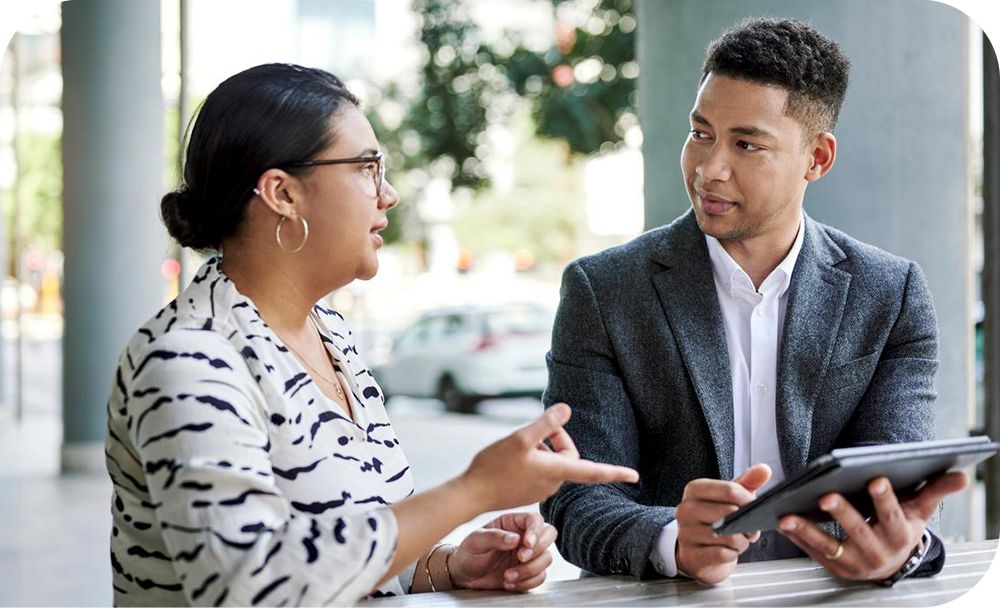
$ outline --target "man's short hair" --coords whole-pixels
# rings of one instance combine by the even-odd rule
[[[780,86],[788,91],[785,113],[801,123],[806,139],[823,132],[832,131],[837,121],[848,83],[850,62],[837,43],[806,24],[793,19],[749,18],[729,29],[708,46],[701,79],[702,84],[710,73],[746,80],[762,84]]]

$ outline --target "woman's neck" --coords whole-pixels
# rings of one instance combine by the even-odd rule
[[[237,290],[252,301],[265,322],[280,335],[296,334],[306,329],[308,316],[313,306],[322,296],[307,291],[304,287],[306,282],[304,277],[298,276],[290,265],[272,260],[259,260],[236,248],[226,248],[221,265],[221,271],[233,281]]]

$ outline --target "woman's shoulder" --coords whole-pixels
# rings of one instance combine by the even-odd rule
[[[132,378],[153,364],[170,364],[186,360],[206,362],[209,368],[236,371],[243,367],[239,362],[242,358],[238,345],[232,340],[236,335],[225,319],[188,314],[171,302],[136,331],[126,345],[119,357],[119,371]]]
[[[142,325],[128,342],[127,351],[144,350],[157,343],[179,346],[189,345],[206,347],[239,350],[233,338],[240,335],[238,319],[234,313],[236,307],[240,305],[230,281],[218,269],[220,258],[211,258],[203,264],[186,288]]]

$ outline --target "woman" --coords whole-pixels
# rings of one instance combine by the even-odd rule
[[[111,550],[116,604],[345,604],[365,596],[457,588],[530,589],[543,581],[555,532],[535,514],[507,514],[468,536],[458,547],[434,545],[445,533],[481,513],[536,502],[552,494],[562,482],[636,482],[634,470],[582,461],[562,426],[570,416],[567,405],[552,407],[536,421],[480,452],[462,476],[416,495],[408,465],[386,415],[380,390],[358,353],[342,316],[315,303],[332,290],[376,274],[387,212],[399,202],[397,193],[384,177],[384,163],[374,134],[353,96],[337,78],[323,71],[288,65],[262,65],[232,76],[208,96],[194,125],[187,150],[183,188],[162,198],[161,213],[170,234],[185,246],[222,253],[206,261],[189,287],[138,331],[121,356],[109,404],[107,463],[114,486]]]

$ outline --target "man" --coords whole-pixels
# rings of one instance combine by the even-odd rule
[[[569,561],[597,574],[685,575],[709,584],[725,580],[737,562],[809,555],[839,577],[893,583],[904,576],[929,576],[944,566],[941,540],[928,532],[943,497],[964,487],[965,477],[958,473],[939,477],[912,499],[899,501],[883,477],[868,484],[878,515],[867,522],[838,494],[823,496],[819,504],[840,524],[823,529],[795,515],[782,518],[779,531],[716,537],[710,524],[755,498],[757,491],[799,471],[811,460],[837,447],[925,440],[933,437],[933,379],[937,366],[936,323],[930,294],[920,267],[811,220],[802,210],[806,187],[831,171],[838,145],[832,133],[847,88],[849,63],[837,44],[802,22],[754,18],[737,25],[709,47],[680,162],[692,208],[669,225],[651,231],[626,244],[573,262],[565,271],[549,362],[546,404],[568,401],[575,413],[567,428],[585,458],[637,468],[642,479],[637,485],[565,486],[543,505],[543,515],[559,529],[559,549]]]

